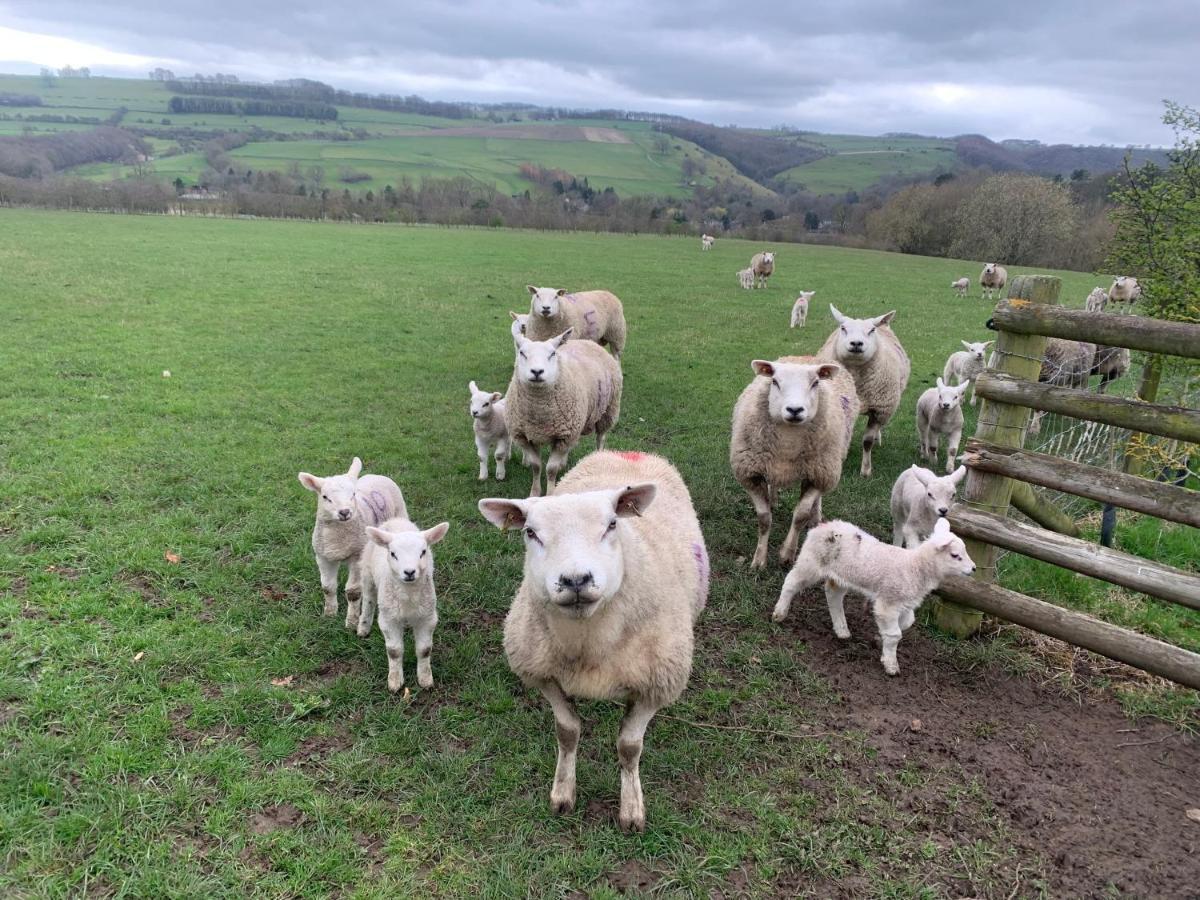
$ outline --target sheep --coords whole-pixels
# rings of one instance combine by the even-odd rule
[[[1006,268],[995,263],[986,263],[981,272],[980,279],[981,291],[983,298],[989,300],[999,298],[1007,282],[1007,272]]]
[[[793,305],[791,314],[790,323],[790,328],[803,327],[805,325],[811,299],[814,295],[816,291],[801,291]]]
[[[773,508],[779,491],[799,484],[800,495],[792,515],[791,527],[779,553],[782,562],[789,565],[795,557],[801,530],[821,520],[821,497],[838,486],[860,405],[852,377],[841,364],[806,356],[785,356],[775,361],[755,360],[750,364],[755,376],[739,397],[733,412],[730,457],[732,473],[749,495],[757,515],[758,537],[751,568],[765,567]]]
[[[376,475],[360,476],[363,462],[356,456],[346,474],[321,478],[305,472],[298,473],[299,482],[317,495],[317,513],[311,541],[320,575],[325,616],[335,616],[338,610],[337,589],[340,564],[347,563],[348,575],[345,590],[347,601],[346,628],[354,628],[359,620],[361,592],[361,555],[367,541],[365,527],[379,524],[391,518],[408,516],[400,488],[388,477]]]
[[[566,464],[570,451],[583,435],[596,434],[597,449],[603,449],[606,434],[618,421],[623,382],[620,364],[595,342],[570,340],[572,328],[548,341],[536,341],[518,335],[514,370],[506,396],[505,422],[511,440],[521,449],[524,463],[532,469],[531,497],[541,496],[541,446],[550,445],[546,467],[547,492],[554,490],[557,477]]]
[[[527,330],[529,314],[521,314],[511,310],[510,309],[509,314],[512,320],[512,324],[510,329],[515,342],[518,335],[525,335]]]
[[[1096,346],[1091,343],[1051,337],[1046,339],[1043,358],[1039,374],[1038,381],[1055,385],[1080,389],[1086,389],[1096,358]],[[1033,416],[1028,429],[1028,434],[1038,434],[1045,411],[1036,411]]]
[[[363,583],[362,606],[357,633],[361,637],[368,635],[377,605],[379,628],[384,638],[388,660],[387,689],[395,694],[403,687],[404,628],[413,630],[417,667],[417,681],[422,688],[431,688],[434,682],[431,667],[432,639],[438,619],[431,547],[443,539],[450,527],[447,521],[423,532],[404,516],[388,520],[378,527],[368,526],[365,531],[369,539],[363,554]]]
[[[1116,276],[1108,292],[1108,299],[1112,302],[1127,302],[1133,305],[1141,296],[1141,287],[1134,276]]]
[[[1128,349],[1096,344],[1092,367],[1090,374],[1098,374],[1102,377],[1097,388],[1097,393],[1104,393],[1109,383],[1123,376],[1129,369],[1131,360]],[[1101,287],[1096,287],[1089,294],[1085,302],[1085,307],[1088,312],[1104,312],[1109,301],[1109,294]]]
[[[984,371],[986,367],[984,356],[986,349],[995,342],[990,340],[985,342],[972,342],[960,341],[965,349],[951,354],[944,367],[943,378],[946,384],[950,384],[953,376],[955,385],[969,380],[973,383],[969,404],[974,406],[976,402],[975,392],[973,384],[977,375]]]
[[[597,290],[569,294],[563,289],[543,288],[527,285],[531,298],[531,308],[525,327],[525,337],[535,341],[545,341],[570,328],[577,340],[593,341],[610,349],[619,361],[624,348],[627,332],[621,301],[609,291]]]
[[[767,250],[753,255],[750,267],[753,273],[755,287],[765,288],[769,277],[773,274],[775,253]]]
[[[965,297],[968,295],[969,287],[969,278],[963,277],[952,282],[951,286],[954,290],[957,296],[961,297]]]
[[[703,251],[707,251],[711,249],[715,241],[714,237],[707,234],[702,234],[701,239],[701,248]]]
[[[862,476],[869,477],[872,472],[872,449],[876,443],[881,443],[881,432],[898,407],[910,373],[910,362],[900,342],[889,326],[895,315],[895,310],[871,319],[853,319],[845,316],[831,304],[829,309],[840,326],[827,339],[817,355],[844,365],[854,380],[861,413],[868,419],[862,442],[863,452],[860,470]]]
[[[890,504],[893,526],[893,545],[901,547],[914,547],[929,537],[938,519],[946,516],[955,497],[956,489],[966,474],[966,466],[960,466],[951,474],[940,477],[930,470],[914,464],[898,477],[891,492]]]
[[[1102,287],[1095,287],[1089,294],[1085,302],[1085,309],[1089,312],[1104,312],[1109,300],[1108,292]]]
[[[846,591],[853,590],[866,595],[870,601],[882,642],[881,664],[890,677],[900,674],[895,651],[903,633],[913,624],[916,610],[927,594],[952,575],[970,575],[976,570],[962,540],[952,533],[947,519],[939,518],[929,539],[914,548],[901,548],[883,543],[850,523],[836,520],[822,524],[809,532],[796,562],[786,578],[772,616],[776,623],[784,621],[796,594],[822,581],[835,635],[844,641],[850,637],[843,604]]]
[[[940,376],[935,385],[922,393],[917,401],[916,416],[917,433],[920,439],[922,456],[936,467],[941,437],[947,436],[947,472],[953,472],[964,422],[961,400],[971,383],[967,380],[954,387],[948,386]]]
[[[740,286],[744,289],[748,290],[754,288],[754,273],[752,267],[737,271]]]
[[[504,624],[504,647],[509,666],[523,683],[543,693],[555,715],[559,754],[549,803],[556,814],[570,813],[576,802],[576,756],[582,725],[571,698],[624,700],[626,706],[617,741],[621,786],[619,821],[622,829],[641,832],[645,827],[645,806],[639,774],[644,735],[652,716],[681,696],[692,667],[694,625],[707,601],[710,567],[704,540],[687,487],[675,468],[660,456],[637,452],[596,452],[582,459],[548,497],[527,500],[483,499],[478,504],[483,516],[498,527],[522,529],[526,551],[524,575]]]
[[[495,476],[498,482],[506,479],[506,463],[511,453],[511,443],[505,423],[505,401],[499,392],[488,392],[480,390],[475,381],[469,381],[471,398],[469,408],[472,418],[475,443],[480,464],[478,480],[486,481],[488,477],[488,455],[491,448],[495,448],[496,471]]]

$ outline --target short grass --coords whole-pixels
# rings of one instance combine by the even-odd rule
[[[555,819],[545,804],[554,762],[550,713],[509,674],[500,645],[500,623],[521,573],[521,545],[477,516],[480,496],[525,494],[529,476],[515,463],[509,483],[479,485],[466,408],[468,379],[503,390],[511,366],[507,310],[522,306],[525,282],[611,288],[624,299],[630,324],[625,400],[612,445],[666,453],[691,486],[713,560],[714,583],[690,688],[672,715],[798,732],[843,702],[801,644],[779,645],[766,618],[784,573],[749,574],[743,562],[755,540],[752,509],[726,467],[728,418],[754,358],[815,349],[831,327],[825,302],[861,316],[898,308],[897,329],[914,357],[913,382],[867,482],[849,473],[825,509],[883,534],[890,481],[916,458],[912,405],[959,339],[983,337],[987,306],[949,296],[948,281],[972,268],[960,262],[827,248],[778,246],[778,270],[768,291],[741,292],[733,275],[757,247],[727,240],[703,255],[691,239],[0,211],[7,350],[0,359],[0,736],[0,890],[8,895],[259,896],[610,896],[649,871],[656,891],[681,896],[752,892],[930,897],[936,884],[969,883],[981,897],[1011,893],[997,874],[1015,852],[984,788],[968,771],[874,770],[867,736],[849,732],[807,742],[703,730],[663,717],[651,727],[643,767],[651,829],[643,836],[621,836],[609,820],[617,792],[615,704],[586,703],[578,813]],[[438,687],[396,699],[384,691],[385,655],[377,632],[362,642],[320,614],[320,592],[308,542],[313,507],[295,472],[338,472],[355,456],[399,481],[417,521],[453,523],[437,552],[441,618],[433,660]],[[949,812],[935,823],[900,805],[914,779],[930,784]],[[797,289],[818,291],[808,329],[785,328]],[[1063,272],[1067,291],[1085,296],[1091,277]]]
[[[904,176],[924,174],[940,169],[952,170],[956,161],[953,141],[934,138],[880,137],[849,135],[804,134],[799,138],[800,142],[823,150],[831,154],[809,163],[785,171],[780,177],[803,186],[805,190],[819,194],[861,191],[886,176]]]

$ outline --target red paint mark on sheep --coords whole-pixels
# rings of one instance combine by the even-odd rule
[[[617,455],[624,459],[633,462],[638,462],[645,458],[645,454],[638,451],[616,451]]]

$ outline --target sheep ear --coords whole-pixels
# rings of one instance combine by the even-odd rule
[[[652,483],[643,483],[637,485],[629,486],[615,493],[614,502],[614,508],[618,517],[640,516],[652,503],[656,495],[656,486]]]
[[[356,479],[358,478],[362,470],[363,466],[361,459],[355,456],[346,474],[351,478]]]
[[[443,522],[421,533],[427,544],[431,546],[441,541],[446,535],[450,526],[448,522]]]
[[[393,538],[393,534],[377,527],[369,526],[366,529],[368,537],[377,544],[381,546],[388,546]]]
[[[924,486],[928,486],[936,477],[931,471],[916,464],[912,464],[911,470],[919,482]]]
[[[894,318],[896,314],[896,310],[892,310],[880,316],[875,318],[873,323],[877,326],[889,324]]]
[[[472,394],[478,392],[477,383],[473,380],[469,382],[469,389]]]
[[[519,321],[520,316],[517,312],[510,310],[509,313],[510,316],[513,321]]]
[[[960,341],[960,342],[964,348],[969,351],[973,349],[972,344],[964,340]]]
[[[817,370],[818,378],[825,380],[833,378],[842,368],[839,364],[827,363],[821,365]]]
[[[555,348],[559,347],[563,344],[568,341],[573,333],[573,328],[572,326],[556,337],[551,340],[551,342]]]
[[[946,386],[941,375],[936,380],[936,385],[939,390],[945,388]]]
[[[538,292],[538,288],[533,285],[526,285],[528,292],[532,295],[536,296]]]
[[[932,532],[932,537],[937,538],[950,536],[951,532],[950,525],[948,519],[944,517],[939,517]]]
[[[502,394],[499,392],[493,392],[491,395],[492,402],[496,402],[502,399]]]
[[[830,307],[831,313],[834,319],[840,324],[845,322],[846,318],[831,302]]]
[[[994,344],[994,340],[989,340],[985,342],[984,341],[983,345],[985,348]]]
[[[967,378],[960,384],[959,384],[957,389],[960,396],[964,394],[969,388],[971,384],[971,379]]]
[[[752,361],[751,365],[752,369],[756,375],[767,377],[773,377],[775,373],[775,367],[773,363],[765,360],[757,359]]]
[[[556,296],[559,297],[565,296],[567,292],[566,291],[565,289],[558,289],[556,292]]]
[[[518,528],[524,527],[526,520],[526,511],[525,504],[521,501],[498,498],[480,500],[478,506],[480,513],[489,521],[501,529]]]
[[[956,486],[962,481],[966,474],[967,469],[964,465],[960,465],[949,477]]]
[[[298,478],[300,483],[309,490],[317,493],[321,492],[323,479],[306,472],[298,472]]]

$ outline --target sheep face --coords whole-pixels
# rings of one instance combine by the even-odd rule
[[[321,478],[302,471],[297,476],[305,487],[317,494],[318,500],[317,517],[319,521],[335,523],[352,521],[358,514],[358,507],[355,496],[357,481],[362,468],[361,460],[356,456],[346,474]]]
[[[470,411],[472,418],[486,420],[492,415],[494,403],[503,397],[499,392],[488,392],[479,390],[475,382],[471,381],[468,386],[471,394]]]
[[[413,584],[423,579],[428,570],[432,558],[428,548],[443,539],[449,528],[449,523],[444,522],[425,531],[412,531],[390,532],[370,525],[366,530],[369,538],[388,551],[387,563],[394,579],[403,584]]]
[[[774,252],[763,252],[763,263],[767,265],[773,265],[775,254]]]
[[[830,304],[831,313],[839,325],[838,340],[836,346],[836,355],[838,360],[847,365],[863,365],[870,362],[878,350],[877,328],[890,323],[896,314],[894,310],[878,317],[865,319],[854,319],[846,316]]]
[[[917,479],[925,489],[925,495],[921,502],[925,508],[935,519],[945,517],[953,503],[958,486],[966,474],[966,466],[961,466],[950,475],[939,477],[931,471],[914,464],[911,469]]]
[[[963,395],[970,385],[970,381],[965,381],[958,385],[953,387],[945,384],[942,378],[937,377],[937,406],[944,411],[948,411],[960,406]]]
[[[754,360],[751,365],[756,375],[771,378],[771,383],[768,392],[768,414],[773,421],[791,426],[799,426],[814,419],[819,411],[821,381],[833,377],[841,367],[833,363],[819,364],[806,364],[771,362],[763,360]]]
[[[528,314],[520,314],[510,310],[509,314],[512,320],[511,332],[515,340],[518,336],[526,334],[527,323],[529,318]]]
[[[538,387],[550,387],[557,383],[560,369],[559,365],[558,348],[569,339],[573,329],[568,329],[556,337],[546,341],[532,341],[520,335],[516,340],[517,346],[516,368],[519,379],[525,384]]]
[[[975,361],[982,362],[987,348],[993,343],[992,341],[982,342],[971,342],[961,341],[962,345]]]
[[[944,518],[939,518],[930,537],[925,543],[935,548],[937,552],[935,556],[938,570],[941,576],[958,575],[967,576],[974,573],[976,566],[969,556],[963,541],[951,532],[948,520]]]
[[[986,276],[991,276],[995,274],[997,268],[997,264],[993,263],[987,263],[984,265],[983,274]]]
[[[531,306],[530,315],[551,318],[558,316],[561,305],[560,298],[566,294],[565,289],[539,288],[528,284],[527,288],[531,295]]]
[[[486,499],[479,502],[480,513],[500,528],[522,528],[526,549],[525,584],[542,598],[549,613],[573,619],[588,619],[600,611],[621,588],[625,573],[623,541],[628,533],[620,519],[640,515],[654,500],[656,489],[652,482],[620,488],[521,500]]]

